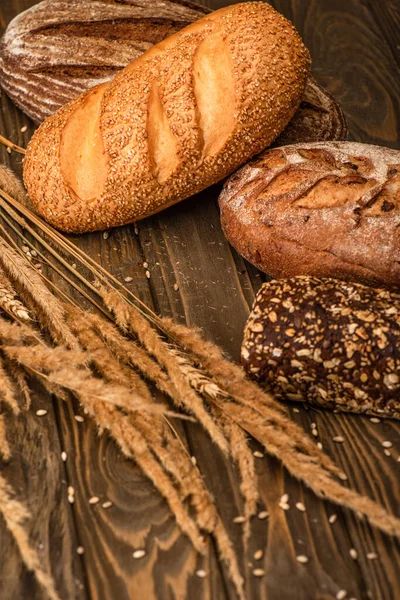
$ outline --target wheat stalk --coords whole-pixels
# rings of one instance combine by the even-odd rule
[[[214,535],[222,558],[226,559],[239,595],[242,595],[242,580],[231,544],[207,489],[203,486],[200,474],[191,464],[183,445],[163,424],[164,415],[144,413],[143,408],[154,405],[148,383],[152,382],[171,399],[175,405],[196,416],[220,448],[226,453],[230,452],[238,464],[241,475],[241,490],[245,500],[246,538],[250,516],[254,513],[257,500],[253,459],[246,441],[245,430],[261,443],[271,455],[277,456],[292,474],[300,479],[318,495],[366,516],[371,523],[389,534],[400,536],[400,521],[388,513],[383,507],[343,486],[335,477],[344,477],[339,469],[287,415],[285,409],[271,396],[245,377],[243,370],[226,358],[220,348],[203,339],[199,331],[175,324],[169,319],[161,318],[100,265],[20,203],[3,187],[0,191],[0,205],[6,215],[4,222],[24,243],[31,244],[24,231],[43,249],[43,255],[51,266],[54,260],[62,267],[56,271],[112,322],[91,313],[80,313],[81,322],[74,328],[73,308],[57,304],[57,320],[55,324],[35,296],[49,293],[38,273],[37,288],[26,285],[33,266],[25,264],[20,277],[14,268],[19,263],[4,240],[0,247],[0,259],[18,294],[30,293],[33,313],[56,341],[71,348],[49,348],[36,338],[35,328],[22,325],[16,328],[0,320],[0,338],[6,355],[54,385],[73,390],[101,429],[108,430],[127,456],[134,459],[166,498],[180,525],[198,550],[202,550],[200,528]],[[122,388],[138,391],[144,406],[123,400],[130,410],[126,415],[119,405],[95,398],[88,389],[89,363],[102,372],[103,391],[120,379]],[[81,369],[72,360],[69,374],[57,361],[80,352],[78,345],[86,348],[87,365]],[[89,271],[91,280],[74,270],[66,259],[66,254]],[[77,373],[83,374],[84,381],[74,387],[67,381]],[[197,512],[194,522],[185,505],[186,498],[190,500]],[[56,292],[69,304],[69,296],[52,284]],[[105,368],[112,357],[111,369]]]

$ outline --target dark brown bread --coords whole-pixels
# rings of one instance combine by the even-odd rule
[[[303,99],[298,110],[286,128],[275,141],[273,145],[275,147],[291,144],[330,141],[342,141],[347,139],[348,133],[347,123],[344,114],[336,100],[324,89],[318,85],[314,78],[310,77],[308,81]]]
[[[91,87],[109,80],[119,71],[154,45],[210,12],[207,8],[186,0],[88,0],[44,0],[17,16],[9,25],[0,43],[0,84],[15,103],[36,122],[40,123],[59,108]]]
[[[260,269],[278,278],[300,275],[314,275],[320,277],[333,277],[373,284],[400,285],[400,151],[350,142],[323,143],[294,145],[268,151],[242,168],[228,180],[220,197],[221,220],[225,235],[238,252]]]
[[[246,325],[241,353],[243,365],[250,376],[268,388],[280,399],[307,402],[320,406],[342,410],[396,418],[400,417],[400,294],[381,289],[372,289],[356,283],[347,283],[332,279],[320,279],[308,277],[298,277],[287,280],[274,281],[264,284],[258,294]]]

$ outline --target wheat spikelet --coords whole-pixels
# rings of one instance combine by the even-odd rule
[[[0,165],[0,188],[23,204],[25,204],[26,200],[26,193],[22,184],[16,176],[13,171],[4,165]]]
[[[256,514],[259,495],[257,477],[255,469],[255,460],[247,440],[245,431],[234,422],[226,413],[222,412],[218,405],[214,405],[212,409],[215,418],[224,432],[229,442],[231,451],[231,456],[236,463],[239,471],[241,481],[240,488],[244,501],[244,513],[245,521],[243,529],[243,543],[246,553],[250,534],[250,519]]]
[[[41,321],[42,326],[46,326],[49,330],[57,343],[63,344],[72,348],[76,347],[76,341],[65,322],[65,318],[63,309],[60,303],[47,288],[40,277],[27,261],[20,257],[0,236],[0,264],[12,282],[19,294],[23,294],[32,306]]]
[[[31,318],[27,309],[17,297],[17,294],[5,273],[0,270],[0,307],[11,316],[23,321],[29,322]]]
[[[140,313],[123,301],[119,295],[112,291],[103,290],[102,294],[105,304],[115,315],[117,323],[123,330],[128,331],[137,337],[150,354],[154,356],[162,367],[164,367],[175,387],[175,393],[173,397],[178,406],[183,407],[195,416],[203,426],[213,440],[225,454],[229,454],[229,446],[222,433],[206,410],[202,399],[193,389],[182,374],[179,364],[175,356],[170,353],[168,346]]]
[[[9,444],[7,439],[5,418],[3,414],[0,414],[0,456],[3,460],[8,461],[11,456],[11,452]]]
[[[25,521],[31,517],[25,506],[15,499],[12,488],[0,474],[0,511],[3,516],[8,529],[11,533],[18,548],[22,559],[28,569],[34,573],[37,580],[44,589],[47,595],[50,600],[60,600],[55,588],[52,577],[42,569],[40,558],[30,544],[28,535],[24,527]]]
[[[12,380],[9,376],[4,366],[4,361],[0,354],[0,401],[4,402],[12,411],[15,415],[19,414],[20,410],[19,404],[16,395],[16,391],[15,386]]]

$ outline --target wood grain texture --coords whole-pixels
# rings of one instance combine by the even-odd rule
[[[15,455],[9,465],[0,466],[21,497],[27,497],[33,514],[32,537],[43,544],[43,559],[50,565],[63,600],[90,598],[98,600],[157,599],[228,599],[236,597],[211,542],[205,559],[198,558],[178,528],[165,502],[132,462],[125,460],[107,436],[98,437],[94,425],[88,419],[78,424],[73,417],[80,409],[72,403],[52,406],[49,400],[49,413],[43,420],[31,414],[28,419],[8,423]],[[400,587],[400,544],[360,522],[353,515],[321,501],[285,472],[275,458],[257,459],[261,498],[260,510],[268,509],[271,518],[253,521],[249,552],[245,557],[241,544],[241,526],[232,522],[242,509],[235,467],[226,461],[198,426],[191,424],[179,428],[189,449],[196,458],[236,547],[245,577],[249,600],[333,600],[342,588],[358,600],[393,600]],[[139,233],[131,226],[112,230],[107,240],[97,233],[73,238],[76,243],[120,278],[133,277],[132,290],[158,311],[179,321],[201,326],[208,337],[220,343],[234,359],[238,358],[243,326],[259,283],[263,278],[231,249],[221,233],[216,202],[220,187],[216,187],[139,224]],[[274,0],[273,5],[294,21],[312,53],[315,77],[339,99],[350,122],[352,139],[399,147],[399,74],[388,29],[372,10],[370,3],[353,0]],[[316,422],[319,441],[349,476],[351,486],[383,503],[398,516],[400,428],[397,422],[372,423],[365,416],[341,415],[299,407],[291,415],[308,433]],[[43,598],[30,575],[24,569],[8,532],[0,519],[0,600]],[[25,146],[34,129],[28,119],[1,94],[0,133]],[[2,0],[0,21],[3,25],[35,1],[29,0]],[[0,147],[0,160],[21,173],[21,157]],[[395,0],[385,0],[382,14],[399,15]],[[71,507],[66,500],[66,485],[74,485],[76,501]],[[132,550],[143,546],[148,554],[141,560],[132,559]],[[289,493],[289,512],[278,507],[282,493]],[[251,574],[254,567],[264,568],[267,576],[257,579]],[[218,8],[232,2],[207,0],[208,7]],[[392,441],[391,457],[384,454],[382,441]],[[193,572],[202,567],[208,576],[202,581]],[[304,566],[295,559],[301,553],[310,558]],[[308,510],[303,514],[294,507],[301,500]],[[59,458],[62,449],[69,453],[65,466]],[[256,562],[252,556],[260,548],[265,556]],[[147,280],[142,262],[148,262],[151,278]],[[34,407],[42,407],[43,397],[37,393]],[[92,506],[87,501],[95,494],[101,503]],[[350,558],[349,548],[357,549],[359,560]],[[346,438],[342,445],[332,441],[336,434]],[[85,555],[77,557],[76,545],[85,547]],[[367,560],[367,552],[377,552],[377,560]],[[112,508],[103,509],[102,502],[112,500]],[[337,513],[337,522],[330,524],[328,517]],[[26,134],[19,131],[24,124],[30,126]]]

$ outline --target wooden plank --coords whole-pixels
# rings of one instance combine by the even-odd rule
[[[385,2],[378,4],[372,0],[368,0],[368,4],[370,9],[381,29],[384,37],[389,45],[392,52],[399,66],[400,66],[400,6],[398,0],[385,0]]]
[[[399,544],[357,522],[353,516],[321,502],[285,473],[277,461],[267,457],[257,462],[262,500],[260,510],[266,506],[271,516],[267,521],[254,520],[249,554],[244,556],[240,539],[240,527],[231,521],[241,510],[237,475],[198,427],[190,424],[186,429],[188,442],[214,495],[247,576],[248,598],[278,600],[298,598],[334,598],[341,588],[358,598],[392,598],[392,590],[400,589],[398,569]],[[72,508],[80,542],[86,548],[82,560],[91,598],[235,598],[226,575],[217,562],[215,548],[211,546],[208,558],[201,563],[179,531],[164,502],[132,463],[123,459],[114,444],[104,436],[99,440],[92,423],[77,424],[73,417],[75,406],[61,405],[59,415],[60,446],[68,450],[67,479],[75,487],[77,501]],[[132,288],[149,304],[180,321],[201,326],[208,337],[217,341],[236,359],[238,355],[243,324],[261,277],[228,247],[220,229],[216,202],[219,190],[217,186],[140,224],[138,237],[131,226],[113,230],[106,241],[99,233],[76,238],[77,243],[119,277],[133,276]],[[350,120],[353,137],[374,142],[379,128],[380,143],[397,144],[398,105],[396,101],[398,72],[387,47],[378,42],[380,35],[369,11],[358,2],[282,2],[274,4],[293,19],[312,51],[316,76],[339,97]],[[388,422],[373,426],[366,418],[303,409],[292,416],[309,431],[311,422],[317,423],[322,443],[331,456],[338,459],[357,489],[383,501],[393,512],[398,511],[397,449],[390,458],[383,455],[382,440],[389,439],[399,448],[399,426]],[[2,132],[22,144],[20,129],[27,119],[3,96]],[[265,568],[267,576],[259,580],[251,575],[252,554],[261,547],[266,556],[256,564]],[[91,495],[113,500],[114,506],[107,510],[87,503]],[[69,591],[78,571],[66,568],[59,560]],[[277,506],[283,492],[289,493],[292,509],[286,513]],[[132,559],[132,548],[145,545],[148,555],[139,562]],[[8,19],[28,4],[15,1],[6,5]],[[20,157],[1,152],[0,156],[20,170]],[[210,574],[204,581],[189,575],[200,566]],[[29,597],[31,581],[21,580],[20,594]],[[302,514],[292,507],[297,500],[305,501],[308,513]],[[295,560],[296,554],[306,554],[311,560],[305,567]],[[374,550],[380,555],[378,561],[367,561],[365,552]],[[358,550],[360,559],[355,562],[347,553],[352,546]],[[339,433],[347,439],[341,447],[331,439]],[[76,543],[72,538],[63,552],[72,554]],[[354,73],[362,75],[362,86],[356,86],[352,80]],[[328,515],[338,513],[337,523],[329,524]],[[148,282],[142,262],[147,262],[151,277]],[[207,2],[215,8],[230,2]],[[382,63],[384,75],[377,73]],[[363,55],[365,44],[371,48]]]
[[[12,452],[12,459],[7,463],[0,461],[0,471],[13,488],[18,499],[24,503],[31,513],[31,519],[26,522],[26,529],[29,534],[31,543],[39,555],[43,569],[52,574],[60,597],[72,600],[84,600],[88,597],[85,590],[82,562],[76,550],[79,544],[74,525],[73,513],[67,499],[68,478],[61,457],[62,448],[59,439],[56,416],[51,398],[36,385],[33,389],[33,404],[31,410],[18,418],[7,416],[7,435]],[[1,600],[14,600],[26,598],[33,600],[43,600],[43,591],[23,565],[16,545],[1,516],[0,517],[0,594]],[[39,408],[48,410],[48,415],[39,418],[35,413]]]

